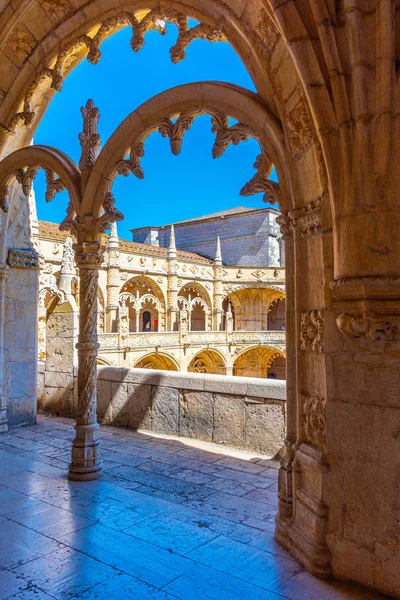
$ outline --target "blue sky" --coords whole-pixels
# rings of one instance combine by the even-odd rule
[[[211,43],[198,39],[188,46],[185,59],[175,66],[170,60],[169,49],[176,40],[177,28],[168,24],[168,33],[163,36],[156,32],[147,32],[144,47],[136,54],[130,48],[131,29],[126,28],[112,36],[101,45],[102,57],[98,65],[91,65],[85,59],[65,80],[62,92],[55,95],[35,135],[34,143],[57,146],[78,162],[80,153],[78,134],[82,128],[81,108],[91,96],[100,110],[99,129],[103,144],[123,119],[143,102],[165,89],[193,81],[208,80],[227,81],[254,90],[253,82],[238,56],[228,43]],[[142,161],[146,179],[140,181],[132,175],[128,178],[118,177],[113,188],[118,207],[126,217],[119,225],[119,236],[131,240],[130,228],[152,225],[161,225],[241,205],[264,208],[261,194],[243,199],[239,194],[240,189],[254,174],[253,164],[260,147],[254,140],[231,147],[219,159],[214,160],[211,155],[213,137],[209,116],[198,117],[185,135],[181,154],[176,157],[170,151],[169,142],[155,132],[145,142],[145,155]],[[35,182],[35,188],[39,219],[59,222],[63,219],[67,200],[66,193],[58,194],[50,204],[44,202],[44,175],[40,173]]]

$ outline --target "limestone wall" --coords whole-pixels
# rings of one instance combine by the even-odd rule
[[[36,412],[37,332],[38,312],[37,305],[31,300],[37,298],[38,292],[38,273],[35,269],[21,268],[10,268],[5,290],[4,341],[4,393],[7,399],[7,411],[8,427],[11,428],[35,422]]]

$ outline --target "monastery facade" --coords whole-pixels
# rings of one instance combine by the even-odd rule
[[[262,268],[256,266],[225,266],[218,237],[214,242],[214,261],[198,254],[177,250],[173,224],[169,232],[168,248],[118,239],[116,224],[112,224],[110,236],[103,235],[104,259],[99,271],[98,312],[99,349],[98,364],[105,365],[285,379],[285,271],[279,265]],[[62,314],[70,323],[69,330],[73,339],[79,312],[79,280],[74,259],[73,240],[54,223],[40,221],[36,245],[41,258],[39,284],[39,359],[46,359],[48,352],[47,331],[54,327],[54,319]]]

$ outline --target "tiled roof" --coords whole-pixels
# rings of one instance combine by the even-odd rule
[[[221,218],[243,214],[251,212],[262,211],[266,211],[270,210],[280,212],[275,209],[270,207],[252,208],[244,206],[238,206],[236,207],[201,216],[188,219],[172,223],[177,226],[198,221],[204,221],[213,219],[217,218]],[[160,226],[153,226],[157,229],[163,229],[171,227],[171,224]],[[131,229],[132,232],[141,230],[151,228],[151,226],[144,227]]]
[[[157,246],[133,242],[119,238],[119,249],[122,250],[134,253],[143,254],[167,258],[168,249]],[[49,238],[53,240],[64,240],[68,237],[76,238],[67,231],[60,231],[58,223],[39,221],[39,235],[45,238]],[[198,254],[177,250],[177,258],[184,261],[186,260],[209,265],[214,262]],[[103,234],[102,239],[102,244],[106,246],[108,241],[108,235]]]

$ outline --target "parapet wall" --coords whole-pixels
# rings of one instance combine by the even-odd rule
[[[98,418],[100,422],[119,425],[156,433],[187,437],[261,453],[274,458],[281,453],[285,434],[286,408],[286,381],[239,377],[126,368],[98,367]],[[58,398],[57,389],[42,385],[44,402],[38,405],[47,412],[60,412],[60,404],[52,401],[52,396]],[[74,413],[74,408],[63,405],[62,412]],[[74,393],[74,405],[77,398]]]

